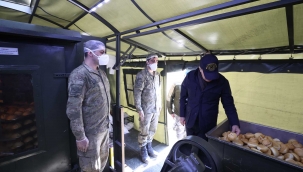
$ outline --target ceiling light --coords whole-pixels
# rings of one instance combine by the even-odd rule
[[[111,0],[104,0],[105,3],[109,2]]]
[[[96,9],[96,7],[95,7],[90,11],[95,11]]]
[[[100,5],[99,3],[97,7],[101,7],[103,4],[101,2]]]

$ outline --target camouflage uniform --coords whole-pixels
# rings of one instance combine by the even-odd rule
[[[148,143],[152,142],[154,134],[155,134],[157,127],[159,115],[159,111],[161,108],[161,103],[160,76],[158,72],[155,72],[154,76],[149,72],[147,68],[139,72],[136,77],[134,88],[134,97],[136,109],[138,112],[142,110],[144,114],[144,118],[143,122],[140,118],[140,132],[138,138],[138,140],[140,147],[144,146]]]
[[[98,172],[103,170],[108,158],[108,132],[109,124],[110,96],[109,90],[110,90],[109,82],[104,72],[100,69],[96,70],[91,69],[90,67],[83,63],[82,65],[73,70],[69,77],[68,86],[67,116],[70,120],[71,129],[77,140],[81,140],[87,137],[89,141],[89,146],[86,153],[78,150],[79,161],[81,169],[86,172]]]
[[[185,127],[180,123],[180,104],[179,100],[180,100],[181,87],[181,83],[176,83],[174,84],[173,84],[169,91],[167,98],[167,109],[170,114],[175,114],[174,121],[174,129],[176,132],[178,140],[179,139],[183,139],[186,135]]]

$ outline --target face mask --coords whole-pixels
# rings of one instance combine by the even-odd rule
[[[99,65],[107,65],[109,61],[109,56],[106,54],[104,54],[100,56],[97,56],[99,61]]]
[[[152,71],[156,71],[157,69],[157,63],[152,63],[154,64],[150,64],[149,66]]]
[[[100,49],[92,50],[91,50],[87,48],[86,49],[92,52],[94,56],[95,55],[98,59],[99,63],[99,65],[107,65],[109,61],[109,56],[106,54],[100,55],[102,56],[98,56],[92,51],[96,51]]]

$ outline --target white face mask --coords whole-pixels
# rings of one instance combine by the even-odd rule
[[[152,71],[156,71],[157,69],[157,63],[152,63],[154,64],[150,64],[149,66]]]
[[[85,48],[87,49],[93,53],[93,55],[94,55],[98,58],[99,64],[100,65],[107,65],[109,61],[109,56],[106,54],[102,54],[101,56],[97,56],[93,51],[96,51],[100,49],[93,50],[89,50],[91,49]]]
[[[99,61],[99,65],[107,65],[109,61],[109,56],[106,54],[104,54],[100,56],[97,56]]]

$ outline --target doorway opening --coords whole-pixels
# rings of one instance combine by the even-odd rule
[[[171,102],[172,106],[171,110],[176,109],[180,107],[174,107],[176,103],[174,103],[171,100],[171,94],[175,94],[174,95],[175,102],[178,102],[180,97],[180,90],[177,91],[175,87],[175,93],[170,93],[173,91],[174,87],[180,86],[182,83],[186,75],[186,72],[184,71],[178,71],[176,72],[171,72],[167,73],[167,77],[166,90],[167,95],[165,95],[166,97],[167,102],[166,106],[167,122],[168,142],[169,146],[172,147],[180,138],[180,133],[183,135],[185,135],[185,128],[183,127],[178,126],[178,119],[177,119],[179,114],[175,114],[175,117],[172,116],[168,110],[169,104]],[[177,136],[177,131],[179,135],[179,139]],[[178,131],[181,130],[183,131]]]

